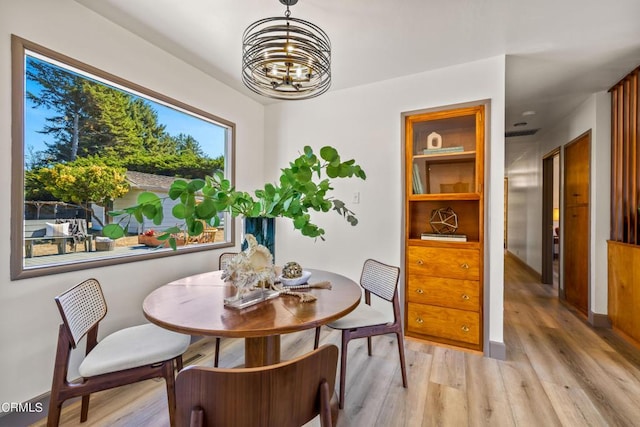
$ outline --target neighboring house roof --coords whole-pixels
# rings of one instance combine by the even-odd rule
[[[126,177],[133,189],[139,189],[149,191],[160,191],[167,192],[175,179],[175,177],[151,174],[133,171],[126,171]]]

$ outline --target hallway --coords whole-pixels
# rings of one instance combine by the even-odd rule
[[[507,359],[501,369],[512,407],[515,421],[522,425],[552,425],[560,423],[565,426],[592,425],[610,425],[631,426],[640,424],[640,351],[627,344],[608,329],[592,329],[580,318],[570,312],[557,298],[557,287],[536,283],[535,279],[510,258],[505,257],[505,341],[507,348]],[[534,402],[536,406],[523,412],[529,419],[519,417],[516,402],[522,399],[526,406]]]
[[[505,258],[505,340],[507,347],[507,361],[502,361],[410,340],[406,342],[409,389],[402,388],[394,337],[373,338],[373,357],[367,357],[365,340],[356,340],[350,344],[345,410],[341,411],[338,426],[533,426],[631,426],[640,424],[640,352],[623,342],[608,330],[594,330],[560,303],[552,286],[539,284],[533,276],[510,258]],[[87,426],[150,426],[169,425],[163,382],[147,381],[142,383],[93,395]],[[312,350],[313,330],[284,336],[282,342],[283,359]],[[212,365],[213,339],[203,339],[192,345],[186,356],[186,364]],[[220,367],[230,367],[243,363],[242,341],[225,339],[221,348]],[[79,426],[79,402],[73,402],[63,410],[62,426]],[[339,344],[340,337],[337,332],[323,328],[322,343]]]

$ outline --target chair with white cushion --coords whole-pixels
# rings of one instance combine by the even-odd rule
[[[58,425],[63,402],[70,398],[82,396],[81,422],[86,421],[91,393],[152,378],[163,377],[166,382],[170,420],[174,426],[175,402],[175,385],[174,366],[182,370],[182,355],[190,344],[190,336],[166,330],[151,324],[145,324],[116,331],[98,342],[98,324],[106,316],[107,310],[106,302],[99,283],[96,279],[88,279],[68,290],[55,298],[63,322],[60,326],[48,417],[48,427]],[[78,369],[82,378],[80,382],[68,382],[67,378],[68,368],[71,351],[78,343],[86,335],[86,355]]]
[[[371,337],[379,335],[394,333],[397,338],[400,359],[403,387],[407,388],[407,383],[402,326],[397,286],[400,272],[399,268],[381,263],[371,259],[367,259],[364,264],[360,280],[360,284],[365,294],[365,304],[359,304],[355,310],[343,317],[326,325],[332,328],[342,331],[341,366],[340,375],[340,393],[339,404],[340,410],[344,408],[347,349],[348,342],[352,339],[367,337],[368,345],[368,355],[372,356],[371,343]],[[385,314],[371,307],[371,293],[392,303],[394,322],[388,322]],[[316,328],[314,348],[318,348],[320,336],[320,327]]]

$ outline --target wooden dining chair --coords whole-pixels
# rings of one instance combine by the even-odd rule
[[[219,268],[220,270],[224,270],[226,268],[227,264],[232,258],[238,254],[237,252],[225,252],[220,255],[219,260]]]
[[[176,417],[177,427],[216,426],[252,427],[259,426],[300,427],[319,415],[321,426],[326,427],[336,424],[338,413],[334,390],[337,366],[338,350],[335,345],[326,345],[312,352],[289,361],[257,368],[222,369],[194,366],[187,367],[178,374],[176,381],[176,396],[177,402]]]
[[[339,403],[340,409],[344,409],[346,369],[347,351],[348,342],[352,339],[367,337],[368,355],[372,355],[371,337],[379,335],[394,333],[397,338],[403,384],[406,389],[407,383],[402,326],[398,290],[398,284],[400,269],[368,258],[364,264],[360,280],[360,284],[365,294],[365,304],[360,304],[355,310],[343,317],[326,325],[332,328],[342,331],[340,383],[340,396]],[[386,319],[386,315],[371,307],[371,293],[392,303],[394,320],[390,323]],[[320,327],[316,327],[314,348],[318,348],[320,337]]]
[[[81,415],[81,423],[87,420],[90,396],[91,393],[152,378],[163,377],[166,382],[170,420],[174,426],[175,402],[175,389],[174,362],[178,369],[182,369],[182,355],[190,344],[190,336],[163,329],[152,324],[147,324],[131,327],[114,332],[98,342],[98,324],[106,316],[107,306],[99,282],[95,279],[88,279],[73,287],[55,298],[59,310],[63,321],[59,328],[59,332],[47,425],[51,427],[59,424],[61,408],[64,401],[70,398],[82,396]],[[71,350],[76,347],[79,341],[86,336],[86,355],[78,369],[82,378],[80,382],[68,382],[67,377]]]

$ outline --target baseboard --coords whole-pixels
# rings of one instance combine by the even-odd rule
[[[605,314],[594,313],[589,310],[588,322],[594,327],[602,328],[606,328],[610,329],[612,326],[609,316]]]
[[[529,265],[524,261],[514,254],[508,250],[506,250],[505,253],[506,255],[516,262],[526,270],[532,275],[539,281],[541,282],[542,276],[541,278],[541,273],[538,272]]]
[[[5,427],[26,426],[31,425],[47,417],[49,407],[50,393],[46,393],[21,404],[22,410],[8,412],[0,414],[0,427]],[[79,398],[69,399],[69,402],[81,399]]]
[[[489,341],[489,352],[488,356],[495,359],[500,360],[506,360],[506,346],[503,342],[499,342]]]

